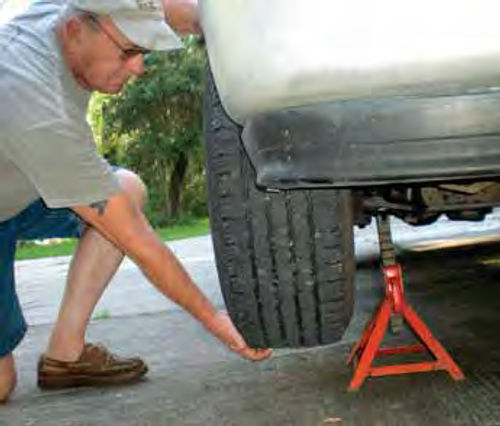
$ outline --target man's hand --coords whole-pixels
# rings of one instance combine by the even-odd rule
[[[166,20],[169,25],[178,33],[182,35],[189,34],[201,34],[202,32],[199,17],[198,0],[162,0],[163,2]]]
[[[229,347],[234,352],[247,359],[254,361],[260,361],[269,357],[272,353],[272,349],[256,349],[248,346],[241,335],[236,329],[227,313],[220,311],[215,314],[215,315],[210,323],[206,325],[210,332]]]

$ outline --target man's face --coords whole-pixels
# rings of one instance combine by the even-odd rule
[[[114,24],[110,18],[102,17],[97,18],[89,17],[78,18],[78,23],[73,22],[77,27],[78,31],[68,30],[70,42],[68,45],[67,54],[69,65],[78,83],[87,90],[96,90],[103,93],[118,93],[131,77],[143,75],[144,69],[144,50],[135,45],[122,34]]]

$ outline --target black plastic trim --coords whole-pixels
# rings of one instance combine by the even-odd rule
[[[500,176],[500,91],[491,91],[453,96],[377,98],[330,103],[294,108],[263,114],[248,120],[242,133],[245,146],[257,175],[257,184],[264,187],[283,189],[295,188],[371,186],[385,184],[484,178]]]

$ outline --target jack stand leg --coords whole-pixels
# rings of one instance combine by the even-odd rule
[[[372,334],[382,310],[382,302],[378,308],[372,319],[366,325],[361,338],[354,346],[351,351],[347,361],[347,365],[361,357],[360,356],[364,350],[367,344],[369,339]]]
[[[405,300],[401,266],[396,262],[394,249],[391,238],[389,222],[387,216],[378,216],[377,221],[385,289],[385,297],[379,306],[372,320],[367,324],[361,338],[354,347],[349,355],[348,362],[355,364],[355,372],[348,389],[354,391],[358,390],[369,376],[376,376],[401,374],[439,370],[446,370],[454,380],[465,379],[462,371],[420,318]],[[384,336],[387,330],[390,320],[395,317],[400,318],[402,322],[406,322],[416,337],[420,340],[421,344],[388,348],[380,348]],[[421,352],[426,350],[432,354],[436,360],[430,362],[410,363],[376,367],[371,366],[376,356],[416,352]]]
[[[390,318],[390,307],[389,302],[385,300],[381,304],[378,317],[376,318],[374,326],[368,338],[366,345],[361,348],[361,355],[354,374],[349,385],[349,390],[354,391],[359,389],[365,380],[371,373],[371,369],[372,363],[376,355],[385,334]]]
[[[434,337],[428,328],[415,312],[410,305],[406,305],[405,310],[405,318],[414,332],[426,345],[429,350],[437,360],[436,369],[442,369],[448,371],[454,380],[463,380],[465,377],[462,371],[438,340]]]

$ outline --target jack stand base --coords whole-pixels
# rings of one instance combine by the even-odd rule
[[[373,318],[367,325],[361,338],[351,351],[347,363],[355,364],[355,372],[348,387],[348,391],[357,391],[362,385],[368,376],[377,376],[401,374],[439,370],[446,370],[454,380],[464,380],[464,374],[444,348],[432,334],[429,329],[405,300],[404,293],[401,267],[397,262],[391,265],[382,267],[384,277],[386,296],[378,308]],[[388,348],[380,348],[384,336],[390,321],[394,316],[399,317],[406,322],[415,335],[422,344]],[[435,361],[373,367],[372,363],[375,357],[379,355],[397,354],[415,352],[423,352],[427,350],[434,356]]]

